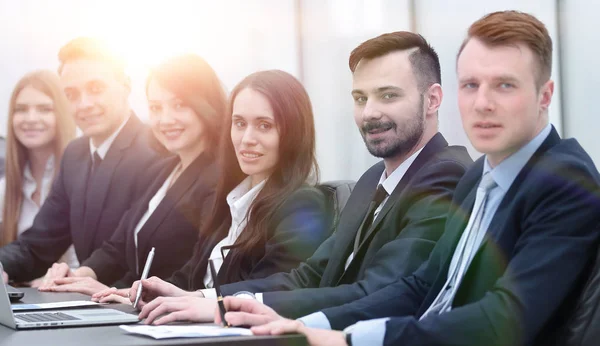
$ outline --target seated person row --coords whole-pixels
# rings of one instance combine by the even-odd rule
[[[58,54],[60,59],[59,76],[63,91],[69,103],[68,112],[84,135],[70,142],[65,149],[55,178],[49,193],[29,229],[20,234],[16,240],[0,248],[0,259],[7,276],[15,282],[26,282],[42,276],[73,244],[79,263],[83,262],[105,241],[109,240],[124,214],[134,202],[141,198],[155,176],[148,169],[162,158],[148,144],[148,129],[132,112],[127,101],[130,90],[130,83],[124,71],[124,66],[98,41],[86,38],[78,38],[63,46]]]
[[[258,72],[247,77],[232,92],[229,115],[225,117],[224,93],[214,72],[201,58],[189,56],[166,62],[149,76],[147,92],[154,135],[171,151],[177,153],[185,169],[180,179],[174,181],[177,170],[176,162],[168,165],[141,202],[128,213],[114,237],[72,273],[65,265],[62,272],[74,277],[55,279],[41,290],[78,292],[89,294],[108,288],[96,280],[109,284],[126,272],[128,286],[140,276],[146,255],[153,245],[157,249],[150,273],[165,280],[181,267],[169,281],[190,289],[213,287],[212,278],[207,272],[209,258],[215,262],[219,279],[226,283],[264,277],[277,272],[288,271],[310,256],[329,235],[332,228],[324,194],[309,181],[318,179],[318,169],[315,158],[315,135],[312,108],[308,95],[300,83],[291,75],[277,70]],[[202,217],[198,242],[193,257],[190,252],[198,232],[198,226],[185,221],[198,220],[202,212],[210,212]],[[183,199],[186,203],[176,208],[182,212],[168,213],[176,198],[186,193],[192,196]],[[220,151],[208,139],[219,132],[222,127]],[[212,157],[218,155],[218,179],[211,165]],[[197,187],[191,192],[187,189],[195,180]],[[216,190],[213,204],[212,192],[214,184]],[[166,188],[167,196],[160,200]]]
[[[472,162],[464,147],[450,147],[438,131],[438,111],[442,98],[438,56],[421,36],[407,32],[399,32],[356,49],[350,57],[351,63],[378,54],[383,50],[392,54],[393,58],[367,69],[356,71],[353,78],[353,95],[355,106],[355,121],[370,152],[384,160],[368,170],[357,183],[340,217],[336,232],[324,242],[307,261],[287,272],[282,272],[264,279],[243,281],[222,286],[223,293],[230,294],[238,291],[265,292],[261,299],[285,315],[298,317],[330,306],[335,306],[361,298],[415,271],[427,258],[443,231],[447,212],[457,183]],[[151,323],[165,312],[177,312],[155,322],[159,324],[177,319],[212,322],[215,300],[200,297],[215,297],[211,290],[189,291],[203,286],[176,285],[152,277],[144,283],[140,317],[148,317],[147,322]],[[371,203],[377,189],[384,196],[379,207]],[[133,287],[132,293],[136,292],[137,282]],[[102,294],[97,299],[106,301]]]
[[[429,259],[414,273],[363,298],[341,306],[328,308],[295,321],[282,319],[276,312],[254,300],[226,297],[225,304],[230,311],[224,316],[231,324],[270,324],[253,328],[254,334],[278,334],[286,332],[300,332],[306,334],[311,345],[547,345],[556,343],[556,333],[570,316],[566,313],[574,304],[590,263],[595,257],[600,236],[600,175],[590,157],[575,139],[562,140],[547,118],[555,84],[551,79],[552,41],[544,24],[529,14],[512,11],[488,14],[471,25],[458,54],[456,65],[459,85],[458,102],[464,128],[473,146],[484,154],[459,182],[443,235],[433,250]],[[393,56],[384,55],[359,61],[354,74]],[[346,329],[346,333],[309,328]]]
[[[64,149],[75,136],[75,125],[69,111],[69,106],[58,77],[53,71],[41,70],[27,74],[17,82],[10,99],[7,125],[6,162],[6,174],[0,181],[0,221],[2,225],[0,247],[10,243],[32,226],[33,220],[47,196],[57,172]],[[73,245],[61,256],[61,262],[65,262],[70,268],[79,266]]]

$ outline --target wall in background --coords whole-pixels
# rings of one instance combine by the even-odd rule
[[[317,133],[317,153],[323,180],[342,179],[358,179],[365,170],[378,159],[371,156],[365,148],[352,116],[351,75],[348,66],[348,57],[352,49],[365,40],[385,32],[415,29],[426,37],[439,53],[441,62],[444,99],[440,114],[440,130],[451,144],[466,145],[474,158],[480,156],[470,145],[463,131],[457,108],[455,64],[456,53],[469,25],[484,14],[495,10],[516,9],[532,13],[547,25],[555,44],[553,77],[557,85],[550,113],[551,121],[563,136],[577,138],[596,162],[600,162],[600,147],[594,143],[595,135],[600,126],[600,118],[595,116],[594,81],[600,80],[594,32],[594,14],[600,12],[600,3],[593,1],[569,0],[506,0],[501,3],[491,0],[456,0],[450,3],[442,0],[228,0],[221,1],[189,0],[171,0],[168,7],[161,3],[146,2],[140,7],[140,2],[131,0],[60,0],[49,2],[30,0],[10,1],[0,0],[0,92],[0,134],[5,133],[7,102],[14,84],[25,73],[38,68],[57,69],[57,50],[72,38],[83,35],[100,36],[111,42],[129,62],[128,70],[133,80],[131,105],[142,119],[148,119],[143,86],[148,68],[167,56],[183,52],[194,52],[203,56],[215,69],[228,90],[249,73],[259,70],[274,68],[286,70],[301,79],[312,99]]]

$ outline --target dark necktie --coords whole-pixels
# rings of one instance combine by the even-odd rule
[[[368,211],[360,226],[355,239],[354,248],[354,253],[356,253],[365,236],[369,232],[367,232],[374,220],[374,216],[375,212],[380,205],[388,195],[386,191],[381,184],[379,184],[374,195],[369,207]]]
[[[91,171],[92,175],[95,172],[102,161],[102,159],[99,155],[97,151],[95,151],[93,155],[93,157]]]

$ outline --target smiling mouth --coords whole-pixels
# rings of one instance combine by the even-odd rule
[[[262,156],[262,154],[253,153],[243,152],[242,151],[241,155],[246,158],[257,158]]]
[[[176,129],[178,130],[173,130],[161,131],[162,134],[169,139],[175,138],[179,136],[183,131],[183,129]]]

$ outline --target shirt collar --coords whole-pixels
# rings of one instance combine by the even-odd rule
[[[486,156],[484,163],[483,174],[491,172],[493,178],[500,188],[506,192],[510,187],[522,169],[548,136],[552,128],[552,124],[548,124],[540,133],[524,146],[504,160],[494,168],[490,166]]]
[[[239,222],[245,217],[252,202],[262,189],[266,183],[266,179],[261,182],[252,188],[250,188],[251,184],[251,177],[248,176],[227,195],[227,202],[230,207],[232,220]]]
[[[23,176],[24,180],[22,186],[22,190],[24,194],[27,198],[30,198],[37,188],[37,183],[34,178],[32,174],[29,162],[27,162],[24,167]],[[52,155],[47,160],[43,177],[42,186],[44,186],[44,181],[53,179],[54,173],[54,156]]]
[[[130,114],[123,122],[117,130],[109,137],[97,148],[94,145],[90,137],[89,141],[90,151],[92,158],[96,151],[103,161],[105,157],[112,144],[125,125],[128,121],[131,116]]]
[[[54,172],[54,155],[51,155],[48,159],[45,166],[44,177],[45,178],[49,176],[53,176]],[[24,168],[23,174],[24,180],[25,180],[29,182],[35,182],[35,180],[32,174],[31,169],[29,162],[26,162]]]
[[[421,148],[401,163],[388,177],[385,168],[380,178],[379,184],[383,186],[389,197],[392,193],[396,187],[399,183],[416,158],[423,149]]]

